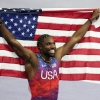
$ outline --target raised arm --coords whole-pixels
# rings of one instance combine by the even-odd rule
[[[27,49],[24,48],[14,37],[10,32],[4,25],[2,22],[3,21],[0,21],[1,23],[0,27],[0,31],[2,35],[7,42],[13,49],[17,55],[21,58],[26,61],[26,60],[30,59],[31,55],[30,57],[31,53],[31,51]],[[34,53],[33,52],[33,54],[34,54]]]
[[[63,46],[58,48],[56,52],[55,57],[56,57],[58,61],[60,61],[62,57],[68,53],[74,46],[77,42],[79,42],[88,30],[93,20],[99,17],[99,9],[98,9],[94,11],[93,12],[91,18],[84,23],[72,36],[68,42],[63,45]]]

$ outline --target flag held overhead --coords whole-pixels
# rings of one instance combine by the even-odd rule
[[[65,42],[67,42],[72,35],[77,30],[91,17],[92,11],[92,10],[81,9],[77,9],[77,11],[75,11],[71,9],[71,11],[66,10],[60,11],[43,11],[37,15],[28,13],[29,14],[20,14],[15,12],[17,11],[12,11],[16,13],[3,13],[1,14],[1,18],[6,27],[7,27],[20,43],[26,48],[28,48],[32,50],[37,53],[39,52],[36,44],[38,37],[43,34],[47,34],[51,35],[54,39],[56,43],[57,48],[58,47],[62,46]],[[84,37],[81,41],[74,46],[73,50],[70,51],[69,54],[64,56],[61,61],[59,71],[60,69],[60,80],[100,80],[100,32],[100,23],[98,20],[98,23],[93,23]],[[4,40],[1,36],[0,39],[0,75],[3,76],[9,76],[13,77],[26,78],[25,74],[24,63],[21,59],[18,58],[14,52]],[[98,25],[98,27],[97,28],[94,26]],[[27,11],[27,8],[23,10]],[[23,9],[18,9],[21,10]]]

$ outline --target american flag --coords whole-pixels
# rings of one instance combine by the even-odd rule
[[[8,29],[21,44],[26,48],[28,48],[32,50],[37,53],[40,51],[37,48],[36,42],[38,37],[43,34],[47,34],[51,35],[54,39],[56,43],[56,46],[59,47],[61,46],[68,41],[74,32],[76,31],[91,17],[92,11],[91,9],[58,9],[54,10],[36,9],[27,9],[23,8],[19,9],[17,8],[10,9],[4,8],[0,10],[1,16],[0,14],[1,19],[5,25]],[[74,47],[69,53],[69,54],[64,56],[61,61],[59,71],[60,71],[60,75],[59,76],[60,80],[100,80],[100,21],[98,18],[98,21],[93,22],[93,23],[89,29],[86,34]],[[22,78],[27,78],[26,75],[24,67],[24,61],[18,57],[7,43],[3,38],[1,35],[0,40],[0,76],[6,76]]]

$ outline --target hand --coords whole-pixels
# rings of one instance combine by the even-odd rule
[[[92,15],[90,19],[91,20],[93,21],[94,19],[98,19],[99,15],[99,11],[100,11],[99,9],[95,9],[97,10],[93,11]]]

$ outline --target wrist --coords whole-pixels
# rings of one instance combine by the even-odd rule
[[[87,20],[92,24],[92,20],[90,19]]]

